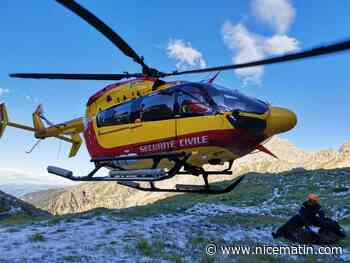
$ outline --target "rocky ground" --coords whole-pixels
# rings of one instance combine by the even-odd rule
[[[5,223],[0,223],[0,262],[200,262],[350,262],[350,239],[348,238],[341,243],[343,254],[335,256],[286,256],[242,256],[224,256],[220,251],[213,258],[205,253],[205,247],[210,243],[232,245],[247,245],[251,246],[282,245],[291,244],[283,240],[272,240],[270,233],[295,213],[309,192],[316,192],[320,194],[322,204],[328,216],[338,220],[346,230],[350,233],[350,168],[325,170],[321,169],[310,171],[299,169],[277,173],[249,173],[239,187],[233,192],[223,195],[197,195],[191,194],[172,196],[147,205],[123,209],[111,209],[101,208],[79,214],[62,216],[38,221],[30,221],[24,224],[13,223],[9,220]]]

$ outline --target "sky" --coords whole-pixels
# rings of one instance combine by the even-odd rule
[[[105,1],[79,0],[78,2],[90,10],[109,25],[124,38],[137,53],[145,57],[146,63],[163,71],[199,68],[245,62],[309,48],[350,38],[349,23],[350,1],[261,0],[233,1],[167,1],[153,0]],[[43,103],[47,118],[56,123],[84,115],[86,102],[91,95],[111,82],[99,81],[75,81],[10,79],[7,73],[18,72],[112,73],[137,72],[141,69],[118,50],[98,32],[72,13],[53,1],[40,0],[34,1],[24,1],[2,0],[1,4],[0,67],[0,101],[7,104],[10,120],[31,125],[31,114],[39,103]],[[324,57],[242,70],[221,72],[216,82],[293,111],[298,115],[298,127],[280,137],[291,140],[298,146],[311,151],[328,148],[338,149],[341,144],[350,139],[349,107],[350,95],[350,80],[348,71],[350,66],[350,52]],[[43,140],[31,155],[25,153],[36,142],[31,133],[8,128],[0,142],[0,169],[14,169],[47,176],[45,170],[47,165],[56,165],[71,169],[81,176],[91,168],[90,159],[83,146],[77,158],[68,159],[69,144],[52,139]],[[208,79],[208,74],[199,74],[176,78],[193,81]]]

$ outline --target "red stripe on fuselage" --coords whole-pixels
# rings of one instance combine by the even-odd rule
[[[103,157],[111,157],[133,153],[141,155],[152,154],[164,152],[177,151],[194,147],[211,146],[223,147],[240,156],[244,155],[255,149],[260,143],[267,138],[264,136],[254,136],[250,135],[243,129],[216,130],[193,133],[181,136],[139,143],[135,144],[131,144],[113,148],[103,148],[98,142],[91,122],[89,122],[84,133],[85,140],[89,153],[92,158]]]

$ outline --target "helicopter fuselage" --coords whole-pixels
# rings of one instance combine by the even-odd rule
[[[295,114],[285,109],[273,107],[259,100],[245,96],[237,91],[211,84],[186,82],[182,81],[158,83],[156,79],[150,78],[141,78],[108,86],[90,98],[87,105],[86,120],[84,134],[87,148],[92,158],[156,154],[174,152],[186,152],[192,154],[188,161],[191,165],[200,167],[205,164],[219,164],[236,159],[253,151],[264,141],[275,134],[286,131],[294,127],[296,123]],[[138,160],[110,163],[110,168],[119,167],[126,169],[138,169],[149,165],[148,161]],[[172,166],[167,160],[160,165],[165,167]],[[274,120],[270,121],[272,112],[274,112]]]

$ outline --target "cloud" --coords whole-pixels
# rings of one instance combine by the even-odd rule
[[[38,103],[39,99],[37,98],[35,98],[29,95],[24,95],[24,97],[27,101],[35,103]]]
[[[194,49],[190,43],[188,42],[186,43],[182,40],[175,39],[171,39],[168,43],[166,50],[169,57],[174,59],[178,61],[176,65],[177,69],[182,70],[188,69],[191,68],[202,68],[206,67],[206,63],[202,55],[198,50]]]
[[[295,10],[291,4],[288,0],[253,0],[251,3],[251,7],[254,15],[263,22],[267,23],[269,26],[279,34],[283,34],[287,32],[295,17]]]
[[[226,22],[223,27],[222,31],[223,37],[225,43],[235,54],[232,59],[234,64],[247,62],[255,60],[261,60],[264,56],[264,50],[261,45],[261,40],[259,36],[251,33],[244,25],[240,23],[234,26],[231,22]],[[259,66],[257,67],[253,67],[235,70],[235,72],[239,78],[245,85],[249,83],[259,84],[261,77],[263,73],[263,67]]]
[[[11,90],[7,89],[0,88],[0,96],[2,96],[6,94],[9,94],[11,92],[9,91]]]
[[[286,36],[287,35],[274,35],[273,37],[266,39],[265,44],[265,49],[266,53],[273,55],[279,55],[293,51],[299,50],[299,41],[294,38]]]
[[[262,20],[270,24],[275,26],[276,33],[271,36],[265,36],[252,32],[242,23],[233,24],[229,21],[225,22],[222,28],[222,33],[224,42],[229,49],[233,52],[233,56],[232,60],[234,64],[249,62],[266,58],[268,56],[274,56],[298,50],[299,48],[299,41],[292,37],[287,36],[285,33],[288,29],[294,18],[295,13],[294,9],[287,0],[253,0],[252,3],[253,14],[255,14]],[[244,85],[251,84],[261,84],[261,79],[265,69],[261,66],[234,70],[235,72]]]

